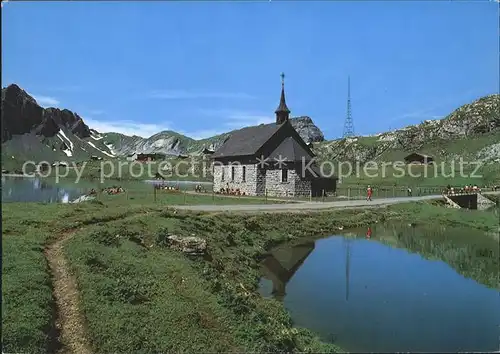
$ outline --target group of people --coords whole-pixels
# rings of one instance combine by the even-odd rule
[[[166,190],[172,191],[176,191],[180,190],[180,189],[179,185],[174,186],[170,186],[158,184],[156,184],[155,187],[155,189]]]
[[[463,187],[459,188],[455,188],[450,185],[447,185],[446,192],[447,195],[464,194],[474,194],[479,193],[481,192],[481,188],[480,188],[476,185],[470,185],[472,186],[467,185]]]
[[[244,196],[246,195],[245,192],[240,191],[240,189],[233,189],[228,187],[226,188],[221,188],[216,194],[234,195],[237,196]]]
[[[455,188],[450,185],[449,184],[444,192],[444,194],[450,195],[463,194],[472,194],[481,193],[481,188],[476,185],[467,185],[461,188]],[[366,191],[367,195],[366,200],[368,201],[372,201],[373,191],[372,187],[368,186]],[[412,195],[412,190],[409,186],[407,189],[407,194],[410,198]],[[493,191],[500,190],[500,186],[492,186],[491,188]]]
[[[109,187],[102,189],[102,192],[105,193],[110,194],[112,195],[122,193],[126,191],[120,186],[112,186],[114,187]]]
[[[110,187],[104,188],[99,191],[102,193],[110,194],[112,195],[122,193],[125,191],[121,186],[114,186]],[[97,193],[96,189],[93,188],[86,194],[91,195],[96,195]]]

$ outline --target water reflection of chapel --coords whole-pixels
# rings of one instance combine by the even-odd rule
[[[307,243],[291,247],[285,247],[274,250],[261,264],[262,269],[262,273],[266,279],[271,280],[273,284],[273,294],[277,299],[282,300],[286,293],[286,285],[303,263],[310,253],[314,250],[315,246],[314,242]]]
[[[306,243],[290,247],[281,247],[274,250],[261,262],[261,273],[264,279],[272,281],[273,286],[272,293],[275,299],[282,301],[286,294],[286,285],[291,279],[307,258],[311,254],[315,248],[315,241]],[[351,250],[351,246],[352,239],[346,237],[343,241],[345,252],[345,300],[349,301]]]

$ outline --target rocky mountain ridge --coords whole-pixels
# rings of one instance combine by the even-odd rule
[[[166,155],[175,156],[182,154],[199,155],[205,147],[210,150],[217,149],[231,132],[205,139],[197,140],[172,131],[162,131],[148,138],[136,136],[128,136],[118,133],[100,133],[86,125],[79,115],[66,109],[50,108],[43,108],[39,106],[35,99],[17,85],[13,84],[2,89],[2,148],[9,156],[23,160],[29,160],[43,157],[44,160],[53,161],[70,158],[87,160],[90,156],[106,158],[124,156],[136,153],[161,153]],[[320,129],[315,125],[310,117],[304,116],[290,119],[293,125],[306,142],[318,142],[324,140],[324,136]]]
[[[232,132],[222,134],[202,140],[196,140],[172,131],[162,131],[148,138],[129,136],[118,133],[100,133],[86,125],[79,115],[66,109],[40,107],[34,98],[15,84],[2,89],[2,159],[53,161],[66,159],[86,160],[93,156],[104,158],[112,158],[137,153],[161,153],[172,156],[181,154],[198,155],[206,148],[215,151]],[[487,158],[498,151],[500,127],[500,95],[496,94],[483,97],[459,108],[443,119],[423,122],[419,124],[368,137],[357,137],[325,141],[323,134],[310,117],[304,116],[291,118],[291,123],[305,141],[313,143],[313,150],[321,159],[338,160],[365,161],[373,159],[395,159],[395,153],[401,154],[409,152],[424,151],[429,144],[437,148],[430,153],[444,156],[452,154],[445,145],[451,141],[466,141],[475,137],[488,136],[481,145],[470,149],[482,149],[481,158]],[[460,155],[460,150],[452,153]]]
[[[61,128],[67,129],[80,138],[86,138],[90,137],[90,130],[79,115],[66,109],[61,110],[56,108],[50,108],[44,109],[37,104],[36,100],[18,86],[14,84],[2,90],[1,96],[2,122],[2,143],[10,139],[14,135],[20,135],[33,132],[37,135],[48,137],[54,137]]]
[[[8,159],[20,161],[52,161],[72,159],[83,160],[95,156],[103,158],[115,157],[107,145],[101,141],[102,137],[96,132],[90,129],[79,115],[66,109],[50,108],[43,108],[39,106],[35,99],[17,85],[13,84],[2,89],[1,96],[2,164]]]
[[[483,97],[460,107],[444,118],[439,120],[428,120],[416,125],[412,125],[396,130],[367,137],[355,137],[322,142],[314,145],[315,151],[322,157],[326,159],[336,159],[362,162],[379,158],[390,161],[394,160],[394,152],[404,153],[429,151],[441,158],[447,157],[467,155],[467,149],[473,151],[477,148],[471,144],[460,151],[454,152],[448,151],[449,141],[458,141],[476,140],[483,136],[490,136],[492,139],[483,139],[486,146],[482,147],[488,151],[489,144],[494,145],[500,142],[500,95],[495,94]],[[490,151],[496,151],[494,147]]]
[[[103,133],[105,141],[111,145],[115,154],[120,156],[138,153],[160,153],[168,155],[190,154],[195,155],[201,154],[204,148],[211,150],[216,150],[232,132],[232,131],[208,138],[197,140],[172,131],[162,131],[148,138],[143,138],[136,136],[128,136],[118,133]],[[322,132],[314,123],[310,117],[306,116],[299,116],[301,117],[290,118],[290,121],[299,134],[307,143],[324,141],[324,136]]]
[[[364,162],[370,160],[380,158],[393,158],[390,152],[398,152],[402,154],[418,151],[425,150],[425,146],[430,144],[439,149],[431,152],[445,157],[450,154],[446,151],[446,145],[449,141],[462,140],[490,134],[492,138],[491,145],[482,146],[483,151],[478,156],[493,156],[497,150],[496,144],[500,141],[495,133],[500,131],[500,95],[495,94],[486,96],[460,107],[443,119],[425,121],[420,124],[408,126],[403,128],[371,136],[364,136],[326,141],[320,129],[315,125],[310,117],[304,116],[291,119],[292,124],[306,142],[312,142],[314,151],[321,159],[332,159]],[[171,131],[156,134],[149,138],[130,137],[116,133],[110,133],[104,134],[105,138],[110,141],[117,155],[121,155],[136,152],[153,152],[181,154],[198,154],[205,148],[216,150],[231,133],[230,132],[202,140],[195,140]],[[474,150],[474,146],[470,146],[470,150]],[[439,146],[444,147],[440,151]]]

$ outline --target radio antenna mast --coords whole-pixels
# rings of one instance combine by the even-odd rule
[[[354,127],[351,109],[350,87],[350,76],[348,76],[348,82],[347,103],[347,114],[344,127],[343,137],[345,138],[350,137],[354,137],[355,136]]]

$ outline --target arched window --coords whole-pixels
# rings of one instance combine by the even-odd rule
[[[282,169],[281,172],[282,172],[281,175],[281,181],[283,182],[287,182],[288,180],[288,170],[286,169]]]

